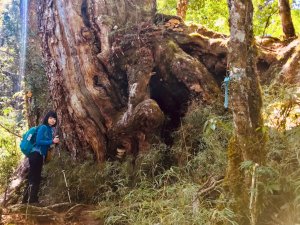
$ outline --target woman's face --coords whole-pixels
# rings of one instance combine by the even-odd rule
[[[56,123],[56,118],[52,117],[49,117],[48,119],[48,123],[50,126],[54,126]]]

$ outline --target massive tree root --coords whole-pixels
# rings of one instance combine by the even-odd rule
[[[136,1],[135,6],[125,0],[122,4],[111,5],[103,3],[100,8],[97,1],[84,1],[78,5],[73,1],[48,0],[40,3],[40,24],[44,57],[47,63],[47,72],[50,82],[50,90],[61,121],[60,126],[67,147],[75,158],[82,158],[89,150],[93,151],[97,160],[102,161],[115,155],[117,147],[123,148],[130,154],[136,154],[140,151],[146,151],[149,145],[149,134],[159,131],[166,118],[170,118],[171,123],[176,127],[180,118],[186,111],[189,101],[195,99],[204,105],[218,101],[221,93],[220,84],[226,70],[226,48],[220,35],[210,32],[206,32],[211,38],[200,35],[190,35],[192,29],[185,26],[179,18],[166,17],[162,15],[156,15],[151,2]],[[134,15],[125,9],[131,9],[138,13]]]

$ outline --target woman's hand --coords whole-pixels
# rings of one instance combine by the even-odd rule
[[[58,136],[56,136],[53,140],[53,142],[54,144],[58,144],[60,141]]]

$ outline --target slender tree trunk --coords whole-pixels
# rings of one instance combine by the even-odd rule
[[[179,16],[184,20],[185,20],[187,11],[188,10],[188,6],[189,0],[178,0],[177,3],[177,9],[176,7],[177,12],[177,16]]]
[[[228,165],[226,179],[226,186],[236,201],[233,205],[233,209],[240,217],[238,221],[239,225],[250,224],[249,217],[251,217],[251,224],[255,224],[257,216],[255,201],[250,207],[250,201],[249,190],[251,185],[249,177],[245,175],[245,171],[240,170],[241,163],[244,161],[251,161],[260,165],[264,163],[265,157],[263,127],[263,121],[261,113],[262,100],[261,99],[261,94],[255,67],[256,57],[256,49],[254,43],[252,22],[253,8],[251,0],[238,1],[236,0],[230,0],[230,40],[228,46],[228,58],[230,73],[230,98],[235,130],[235,133],[229,145],[228,156]]]
[[[290,0],[278,0],[279,10],[283,32],[285,36],[286,39],[296,36],[294,26],[292,21],[291,12],[289,1]]]

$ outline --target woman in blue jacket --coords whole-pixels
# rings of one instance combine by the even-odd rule
[[[38,129],[36,139],[36,143],[28,157],[29,159],[29,166],[28,183],[27,187],[24,192],[22,203],[38,203],[38,200],[39,184],[40,186],[42,168],[44,160],[50,147],[50,145],[59,143],[59,137],[53,137],[53,133],[54,133],[53,129],[57,123],[57,114],[53,111],[49,111],[44,118],[42,124]]]

